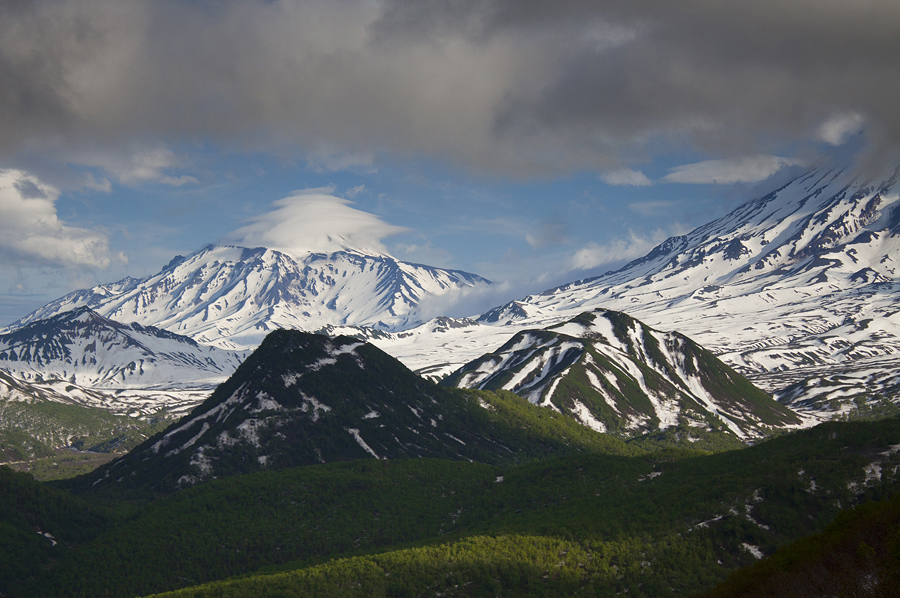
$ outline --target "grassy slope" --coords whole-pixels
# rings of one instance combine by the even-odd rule
[[[88,472],[110,459],[89,455],[82,455],[60,449],[67,447],[104,454],[127,451],[154,434],[170,422],[161,415],[150,420],[114,415],[103,409],[58,403],[42,399],[31,402],[0,400],[0,463],[8,464],[15,469],[32,473],[36,479],[46,480],[70,477]]]
[[[164,413],[149,419],[115,415],[104,409],[61,403],[48,399],[0,371],[0,384],[15,391],[14,395],[28,400],[9,400],[8,396],[0,396],[0,463],[15,463],[18,468],[30,471],[38,478],[47,479],[68,474],[67,464],[80,469],[76,459],[69,457],[62,465],[58,458],[58,448],[69,447],[81,450],[106,453],[129,450],[168,424]],[[56,468],[51,464],[56,460]]]

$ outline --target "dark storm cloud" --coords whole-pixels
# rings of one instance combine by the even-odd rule
[[[615,144],[661,135],[681,142],[686,135],[702,149],[729,153],[748,152],[778,141],[828,136],[823,132],[836,122],[866,122],[869,135],[876,144],[893,145],[900,139],[900,110],[895,99],[900,89],[900,4],[887,0],[854,3],[830,1],[754,2],[685,1],[679,2],[640,2],[572,3],[567,16],[589,23],[591,15],[600,22],[634,31],[634,38],[612,48],[577,47],[560,62],[558,75],[537,98],[511,98],[500,121],[513,130],[522,122],[531,129],[536,123],[557,130],[588,131]],[[508,22],[513,27],[536,26],[541,19],[552,19],[552,14],[527,3],[508,3],[508,10],[495,12],[496,29]]]
[[[235,149],[301,153],[318,165],[370,164],[381,154],[430,157],[485,171],[537,174],[586,169],[609,171],[658,151],[687,145],[715,156],[770,153],[794,143],[821,139],[837,144],[863,126],[874,148],[892,149],[900,138],[900,6],[895,0],[687,1],[540,1],[516,0],[375,2],[181,2],[162,0],[42,0],[4,3],[0,9],[0,149],[8,160],[27,152],[47,152],[64,161],[102,167],[119,178],[141,179],[115,164],[134,164],[133,171],[164,174],[140,162],[140,156],[159,155],[167,144],[211,140]]]

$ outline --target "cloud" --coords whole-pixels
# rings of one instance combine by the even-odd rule
[[[606,264],[620,263],[643,256],[671,235],[658,228],[648,236],[639,234],[631,230],[627,239],[614,239],[602,245],[593,242],[589,243],[575,252],[570,258],[569,267],[573,270],[590,270]]]
[[[361,184],[350,189],[346,191],[347,197],[351,199],[355,197],[361,193],[366,192],[366,188],[364,184]]]
[[[722,2],[717,0],[522,2],[518,0],[462,0],[458,2],[413,2],[409,0],[161,2],[150,0],[58,0],[57,2],[0,2],[0,158],[35,151],[77,163],[81,148],[97,146],[126,153],[136,144],[212,143],[227,149],[306,156],[312,168],[374,167],[377,156],[447,160],[471,170],[528,175],[580,171],[615,171],[626,158],[639,160],[656,151],[687,146],[710,155],[767,154],[793,143],[842,138],[819,130],[835,114],[862,114],[868,139],[877,146],[896,147],[900,138],[900,52],[900,3],[891,0]],[[111,168],[127,179],[183,181],[177,174]]]
[[[863,127],[865,120],[861,114],[855,113],[846,113],[833,116],[828,119],[819,127],[818,132],[819,137],[824,141],[834,146],[841,145],[847,141],[850,136],[859,132]]]
[[[58,218],[55,204],[59,196],[59,191],[27,173],[17,170],[0,170],[0,259],[8,265],[25,266],[108,267],[113,260],[125,261],[124,255],[113,256],[110,251],[108,238],[103,232],[70,226]]]
[[[148,182],[177,187],[189,184],[196,184],[200,181],[194,177],[188,175],[172,176],[170,170],[183,168],[177,155],[160,143],[153,144],[134,144],[130,147],[115,151],[93,148],[74,151],[68,155],[67,160],[91,167],[102,169],[110,175],[126,185],[135,185]]]
[[[566,241],[566,227],[563,222],[550,218],[546,218],[539,222],[537,230],[525,235],[526,241],[533,249],[543,249],[551,246],[564,244]]]
[[[663,182],[697,184],[718,184],[751,183],[763,181],[785,167],[804,164],[801,160],[765,155],[756,155],[718,160],[709,160],[680,166],[670,169],[670,173],[662,178]]]
[[[249,224],[224,236],[222,243],[251,247],[264,246],[300,257],[312,252],[326,253],[346,249],[353,250],[368,254],[389,255],[381,240],[392,235],[403,233],[409,229],[386,223],[376,216],[353,208],[349,200],[333,196],[330,188],[295,191],[291,196],[273,202],[273,210],[250,219]]]
[[[599,174],[600,179],[610,185],[623,186],[649,186],[653,184],[651,180],[640,171],[636,171],[631,169],[624,168]]]
[[[617,169],[623,161],[673,146],[689,146],[712,155],[771,153],[786,143],[841,138],[819,130],[834,114],[860,114],[872,143],[896,147],[900,138],[900,52],[900,4],[891,0],[859,0],[855,2],[686,0],[679,2],[464,0],[457,2],[412,2],[408,0],[163,2],[151,0],[58,0],[55,2],[0,2],[0,128],[0,154],[10,157],[23,152],[59,152],[93,146],[126,150],[136,143],[178,144],[212,141],[230,149],[270,152],[299,152],[316,168],[372,167],[378,155],[449,160],[473,170],[525,174]]]
[[[521,293],[510,295],[513,286],[507,283],[500,283],[484,284],[480,283],[469,287],[463,287],[450,293],[445,293],[440,295],[428,294],[422,297],[416,309],[416,318],[426,321],[439,316],[466,317],[480,314],[497,305],[509,301],[511,297],[521,296]]]

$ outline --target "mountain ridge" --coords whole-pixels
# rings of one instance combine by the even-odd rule
[[[329,337],[293,330],[275,330],[210,397],[185,416],[120,459],[99,469],[79,484],[84,488],[139,485],[166,492],[227,475],[359,459],[437,458],[485,462],[514,462],[537,455],[595,450],[626,454],[640,453],[641,449],[627,447],[622,441],[600,435],[563,416],[535,407],[514,395],[500,396],[444,389],[420,377],[376,347],[349,337]]]
[[[900,190],[898,169],[879,177],[862,177],[847,169],[818,164],[795,179],[686,234],[671,238],[619,269],[535,293],[489,310],[476,319],[481,326],[464,334],[444,333],[429,350],[433,360],[439,355],[455,355],[458,360],[439,371],[443,375],[480,355],[471,340],[478,337],[483,345],[500,346],[519,330],[541,328],[575,317],[580,312],[600,308],[624,312],[659,330],[680,331],[787,404],[836,417],[854,408],[855,398],[882,394],[897,397],[896,367],[900,352],[900,246]],[[386,339],[379,343],[421,370],[426,359],[411,353],[427,345]],[[407,333],[425,336],[414,328]]]
[[[686,336],[676,332],[660,333],[623,313],[599,308],[566,321],[541,329],[519,331],[499,349],[465,365],[443,381],[443,385],[470,388],[508,390],[526,398],[533,403],[566,413],[596,431],[630,435],[657,431],[680,425],[690,428],[725,429],[743,440],[768,435],[774,428],[810,425],[789,409],[779,404]]]
[[[123,322],[151,325],[191,337],[199,342],[230,349],[246,349],[258,346],[267,332],[277,328],[317,329],[329,325],[364,325],[383,330],[393,330],[420,323],[419,307],[424,298],[491,282],[475,274],[402,262],[385,255],[367,255],[347,250],[330,253],[311,253],[297,259],[274,249],[208,245],[191,255],[174,257],[159,273],[140,279],[131,278],[70,293],[10,325],[10,331],[79,306],[88,306],[103,316]]]
[[[104,407],[114,412],[149,414],[149,410],[170,409],[180,404],[181,399],[165,405],[179,392],[187,393],[186,399],[211,391],[231,374],[246,356],[246,352],[225,350],[201,344],[188,337],[154,327],[136,323],[124,324],[104,317],[86,306],[45,319],[31,322],[11,332],[0,335],[0,370],[49,398],[64,402]],[[159,401],[152,397],[160,394]]]

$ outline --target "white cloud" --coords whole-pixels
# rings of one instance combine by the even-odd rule
[[[453,292],[438,295],[429,294],[422,297],[417,307],[417,317],[424,321],[440,316],[461,317],[475,316],[495,306],[509,301],[511,297],[522,296],[520,292],[510,293],[512,286],[508,283],[479,284],[469,287],[463,287]]]
[[[657,200],[653,201],[633,202],[628,204],[629,209],[645,216],[658,216],[665,213],[678,203],[677,201],[661,200]]]
[[[718,184],[751,183],[763,181],[785,167],[804,164],[801,160],[768,155],[754,155],[727,159],[715,160],[709,160],[680,166],[670,169],[670,173],[661,179],[666,182],[697,184]]]
[[[627,239],[616,239],[602,245],[591,242],[577,251],[571,256],[569,265],[572,270],[589,270],[605,264],[619,263],[639,257],[646,254],[654,247],[671,235],[658,228],[648,236],[641,235],[631,230]]]
[[[101,169],[125,185],[134,185],[148,182],[177,187],[189,184],[195,184],[199,182],[195,177],[187,175],[173,176],[170,171],[182,168],[181,161],[175,153],[160,144],[150,146],[135,146],[126,151],[82,151],[71,161]]]
[[[49,265],[53,266],[108,267],[113,259],[125,261],[124,255],[112,256],[109,249],[107,236],[99,231],[69,226],[59,219],[55,204],[59,196],[57,189],[20,170],[0,170],[0,258],[9,265],[26,266]]]
[[[112,189],[111,182],[106,178],[104,178],[99,181],[96,180],[92,173],[89,172],[84,174],[82,182],[84,188],[105,193],[110,193]]]
[[[825,121],[818,129],[818,134],[819,138],[828,143],[835,146],[841,145],[846,142],[849,137],[862,129],[865,121],[864,117],[858,113],[846,113],[833,116]]]
[[[619,170],[609,171],[601,174],[599,178],[606,183],[610,185],[621,186],[649,186],[653,184],[651,180],[646,175],[640,171],[636,171],[631,169],[624,168]]]
[[[226,243],[252,247],[261,246],[279,250],[295,256],[302,256],[311,252],[331,252],[343,249],[350,249],[369,254],[389,255],[381,240],[387,237],[409,231],[405,228],[389,224],[372,214],[353,208],[349,200],[333,196],[331,188],[318,188],[293,192],[291,196],[273,202],[274,210],[250,219],[250,224],[228,234],[221,240]]]
[[[366,188],[364,184],[361,184],[350,189],[345,193],[347,197],[352,199],[361,193],[365,192]]]

